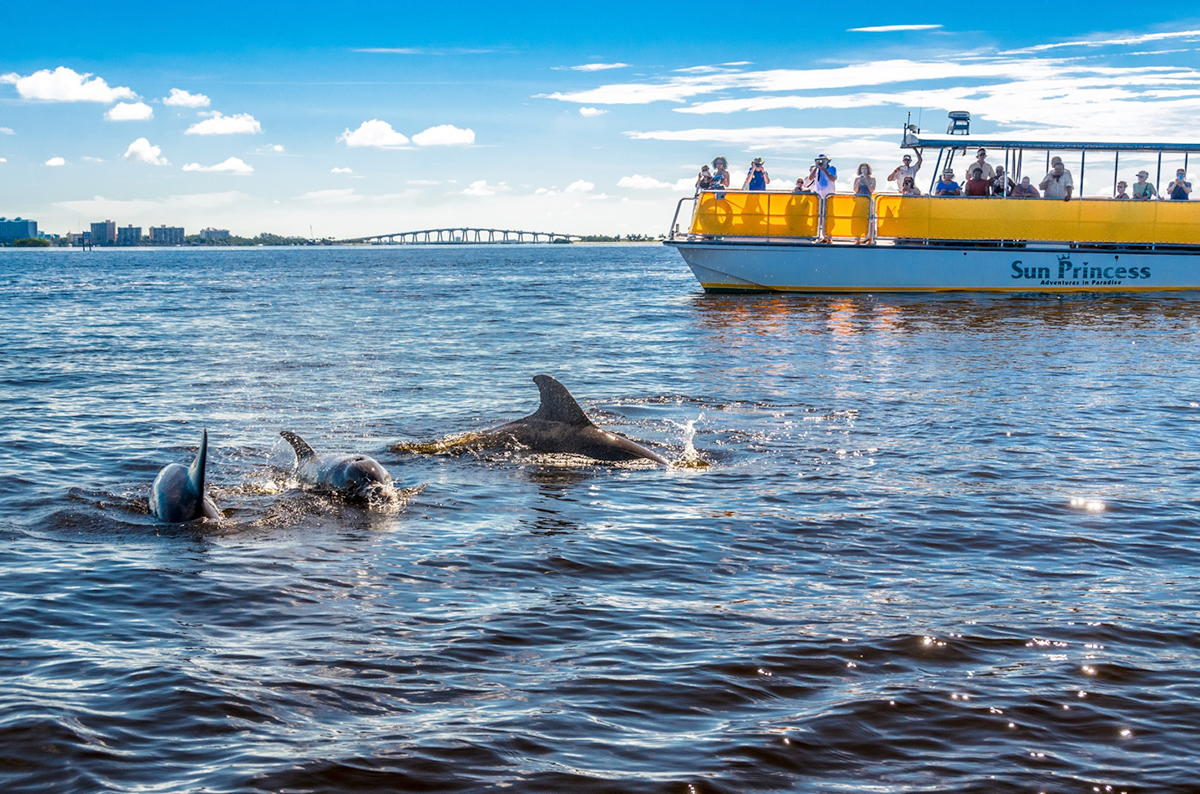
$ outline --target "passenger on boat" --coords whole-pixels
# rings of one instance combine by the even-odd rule
[[[976,155],[977,159],[976,162],[968,166],[967,173],[972,174],[975,168],[980,168],[983,172],[984,179],[990,181],[995,177],[995,173],[991,164],[986,162],[986,149],[979,148]]]
[[[902,159],[903,164],[895,168],[891,174],[887,177],[888,181],[897,181],[903,184],[903,177],[913,177],[915,183],[915,177],[923,162],[921,149],[915,149],[917,159],[915,165],[912,164],[912,159],[911,155],[905,154]]]
[[[904,196],[918,196],[922,195],[915,183],[914,177],[910,176],[905,176],[903,180],[900,191],[900,194]]]
[[[708,165],[703,165],[699,171],[695,186],[697,196],[700,192],[711,189],[712,184],[712,175]]]
[[[1176,179],[1169,183],[1168,188],[1168,195],[1171,200],[1189,200],[1189,196],[1192,189],[1191,183],[1186,181],[1186,173],[1185,169],[1181,168],[1177,170]]]
[[[769,175],[765,169],[762,157],[757,157],[752,160],[751,165],[743,185],[743,189],[748,189],[752,191],[761,191],[765,190],[770,181]]]
[[[1149,200],[1158,196],[1157,192],[1153,184],[1147,181],[1148,173],[1144,170],[1137,173],[1137,181],[1132,187],[1132,198],[1136,200]]]
[[[824,197],[836,193],[837,170],[823,153],[816,158],[805,183],[806,187]]]
[[[1011,195],[1016,198],[1035,198],[1040,197],[1038,190],[1031,183],[1030,177],[1027,176],[1022,178],[1021,183],[1015,186]]]
[[[953,169],[948,168],[943,171],[941,179],[935,184],[934,196],[960,196],[962,193],[961,188],[958,183],[954,181]]]
[[[793,188],[793,193],[803,193],[808,191],[805,185],[805,180],[802,176],[801,178],[797,178],[794,189]]]
[[[995,168],[995,177],[992,181],[990,187],[992,196],[1011,196],[1016,187],[1012,179],[1008,177],[1002,165]]]
[[[1061,158],[1056,156],[1051,159],[1051,169],[1039,185],[1045,198],[1070,200],[1073,190],[1073,179],[1070,171],[1066,170]]]
[[[965,182],[964,191],[964,195],[969,196],[985,197],[990,194],[991,180],[984,177],[984,170],[977,165],[973,165],[971,177]]]
[[[711,178],[710,188],[716,192],[715,198],[722,199],[726,196],[721,190],[728,187],[730,182],[727,160],[722,156],[718,156],[712,161],[713,171]]]
[[[1115,197],[1115,199],[1131,199],[1126,189],[1128,184],[1124,181],[1119,181],[1116,186],[1117,190]]]
[[[854,194],[858,196],[864,196],[869,197],[874,193],[876,185],[876,181],[872,174],[872,170],[869,164],[864,162],[860,164],[853,186]]]

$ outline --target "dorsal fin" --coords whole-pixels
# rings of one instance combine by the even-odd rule
[[[316,453],[310,445],[297,435],[284,429],[280,434],[283,438],[289,442],[295,453],[299,463],[311,457],[316,457]]]
[[[539,408],[532,416],[541,420],[562,422],[573,425],[588,425],[592,424],[574,398],[564,386],[551,376],[542,374],[532,378],[540,391],[541,402]]]
[[[202,502],[205,492],[207,450],[208,442],[206,428],[202,432],[202,440],[198,454],[188,469],[188,480]]]

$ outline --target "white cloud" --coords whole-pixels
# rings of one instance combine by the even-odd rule
[[[219,173],[227,173],[237,175],[248,175],[253,173],[253,167],[236,157],[231,157],[221,163],[211,166],[202,166],[198,163],[191,163],[183,166],[184,171]]]
[[[208,96],[201,94],[192,94],[185,90],[171,87],[169,96],[162,99],[163,105],[192,108],[205,107],[210,106],[210,100]]]
[[[652,177],[636,174],[623,177],[617,183],[618,187],[628,188],[640,190],[665,189],[672,189],[676,186],[671,183],[661,181]]]
[[[475,140],[475,132],[470,129],[460,129],[451,125],[438,125],[427,129],[412,136],[412,141],[421,146],[435,146],[472,145]]]
[[[596,117],[608,113],[608,111],[603,109],[599,109],[592,107],[581,107],[579,110],[580,115],[584,117]]]
[[[593,190],[595,186],[593,183],[580,179],[572,183],[566,187],[564,192],[570,193],[575,192],[589,192]]]
[[[703,128],[684,130],[667,130],[625,133],[635,140],[647,140],[720,143],[740,146],[749,149],[787,148],[808,151],[816,144],[823,145],[828,141],[852,137],[875,137],[896,139],[898,135],[895,128],[842,128],[838,127],[814,128],[758,127],[754,128],[726,129]]]
[[[270,155],[277,154],[281,154],[285,152],[285,146],[278,144],[268,144],[257,148],[255,153]]]
[[[131,143],[123,155],[124,159],[158,166],[169,165],[168,161],[161,156],[161,148],[150,144],[147,138],[141,137]]]
[[[180,211],[197,210],[213,210],[249,200],[250,196],[239,191],[227,191],[211,193],[173,195],[165,198],[118,200],[95,196],[91,199],[56,202],[55,206],[62,208],[75,215],[89,215],[109,217],[133,217],[150,214],[157,214],[164,210]]]
[[[23,77],[15,73],[0,75],[0,83],[13,83],[22,98],[50,101],[73,102],[83,101],[109,104],[123,99],[136,100],[137,96],[129,87],[110,87],[102,78],[92,77],[91,73],[80,74],[69,68],[61,66],[53,70],[42,70]]]
[[[105,118],[111,121],[128,121],[147,120],[153,118],[153,110],[150,105],[142,102],[134,103],[119,103],[105,113]]]
[[[944,26],[940,24],[902,24],[900,25],[890,25],[852,28],[847,30],[850,32],[883,33],[892,32],[919,31],[939,29]]]
[[[101,158],[90,156],[82,156],[80,159],[85,162],[100,163],[106,162]]]
[[[0,127],[0,134],[15,135],[15,131],[8,127]]]
[[[409,145],[409,139],[401,133],[395,131],[389,123],[376,119],[363,122],[354,132],[347,127],[342,134],[338,136],[337,140],[343,142],[349,147],[401,148]]]
[[[331,173],[340,174],[350,174],[354,173],[352,168],[346,167],[335,167],[331,169]]]
[[[629,64],[623,63],[590,63],[581,65],[573,66],[567,68],[574,71],[591,72],[602,71],[629,67]]]
[[[0,163],[5,163],[8,161],[4,158],[0,158]]]
[[[59,156],[48,159],[45,163],[46,166],[56,167],[65,165],[66,162],[65,159]]]
[[[363,196],[357,194],[353,188],[347,188],[343,189],[332,189],[313,191],[308,192],[299,196],[301,200],[325,203],[335,203],[339,204],[354,203],[362,200]]]
[[[1083,40],[1045,44],[1010,51],[1010,53],[1031,53],[1066,47],[1093,47],[1138,45],[1150,42],[1179,38],[1195,39],[1200,38],[1200,30],[1188,30],[1149,34],[1127,37],[1103,39]]]
[[[261,124],[249,114],[237,114],[226,116],[217,110],[207,114],[209,117],[192,125],[185,130],[185,134],[208,135],[241,134],[256,134],[262,132]]]
[[[484,196],[492,196],[502,192],[506,192],[511,189],[503,181],[495,185],[489,185],[486,180],[480,180],[471,183],[467,188],[462,191],[463,195],[483,197]]]
[[[832,90],[860,86],[874,86],[905,82],[962,80],[968,78],[1030,78],[1034,76],[1052,76],[1061,71],[1060,65],[1054,62],[1019,58],[959,58],[955,60],[923,60],[893,59],[817,69],[782,69],[751,71],[730,70],[701,74],[671,74],[655,82],[616,83],[576,92],[556,92],[542,97],[585,104],[646,104],[663,101],[681,103],[705,94],[719,94],[742,90],[755,92]]]

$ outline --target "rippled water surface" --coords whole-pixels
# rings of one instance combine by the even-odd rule
[[[1194,792],[1200,790],[1200,453],[1200,296],[723,296],[703,294],[673,250],[652,246],[557,246],[0,252],[0,790],[42,792],[516,791],[521,792]],[[502,423],[537,408],[536,373],[557,376],[596,421],[685,464],[604,466],[495,449],[420,455],[411,446]],[[319,451],[365,452],[383,462],[401,490],[392,502],[365,507],[301,489],[281,429],[297,431]],[[190,461],[207,427],[210,489],[225,518],[182,525],[158,525],[145,508],[151,480],[166,463]]]

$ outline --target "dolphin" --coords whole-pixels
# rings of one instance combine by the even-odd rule
[[[367,456],[356,454],[317,454],[310,445],[294,433],[284,430],[279,434],[290,443],[297,457],[297,476],[302,483],[335,491],[350,497],[365,498],[373,490],[381,490],[391,485],[392,477],[380,463]]]
[[[190,466],[185,467],[177,463],[171,463],[160,471],[153,483],[148,501],[151,512],[158,519],[165,522],[185,522],[200,518],[221,519],[220,511],[205,491],[206,466],[208,439],[204,429],[200,448],[197,456]]]
[[[540,453],[559,453],[580,455],[603,461],[626,461],[645,459],[664,465],[671,465],[666,458],[623,436],[605,430],[591,422],[572,395],[559,381],[549,375],[542,374],[532,377],[540,392],[540,405],[535,413],[484,431],[479,437],[484,441],[513,441]]]

